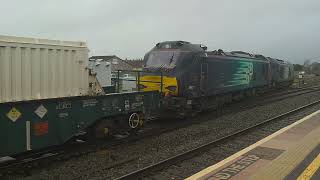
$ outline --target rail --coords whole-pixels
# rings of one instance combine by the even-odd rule
[[[116,180],[136,179],[142,178],[145,175],[151,172],[161,168],[168,167],[173,164],[179,161],[181,161],[189,158],[193,156],[198,153],[202,152],[208,149],[216,144],[220,144],[239,135],[246,133],[246,132],[267,124],[268,123],[275,121],[288,116],[292,114],[302,110],[308,107],[310,107],[320,103],[320,100],[319,100],[303,106],[282,114],[272,118],[266,120],[258,124],[254,125],[242,130],[237,131],[232,134],[213,141],[201,146],[188,151],[169,158],[159,162],[151,165],[130,173],[120,177]]]

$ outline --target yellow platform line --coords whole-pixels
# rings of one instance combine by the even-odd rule
[[[298,180],[309,180],[315,173],[319,168],[320,166],[320,154],[318,154],[318,155],[311,163],[303,172],[297,179]]]
[[[297,121],[296,122],[281,129],[265,138],[259,141],[240,151],[236,153],[221,161],[216,164],[206,168],[199,172],[185,179],[187,180],[191,180],[206,179],[206,176],[210,175],[211,173],[219,168],[223,167],[224,165],[229,163],[235,159],[241,156],[255,148],[269,141],[275,137],[296,126],[299,124],[303,123],[305,121],[310,119],[320,113],[320,110],[317,111]]]

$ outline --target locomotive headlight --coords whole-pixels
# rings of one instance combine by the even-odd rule
[[[175,92],[177,88],[177,86],[169,86],[165,88],[172,92]]]

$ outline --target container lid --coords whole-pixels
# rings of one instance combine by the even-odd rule
[[[54,40],[35,38],[20,37],[12,36],[6,36],[0,35],[0,42],[13,43],[33,44],[46,45],[62,46],[79,47],[87,47],[87,46],[86,42],[84,42],[78,41],[80,42],[74,41],[66,41]]]

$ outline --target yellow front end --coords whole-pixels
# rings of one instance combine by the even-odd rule
[[[178,94],[178,86],[177,81],[175,77],[162,76],[162,82],[161,80],[161,76],[147,75],[145,76],[141,76],[140,79],[139,86],[141,91],[154,91],[156,90],[160,92],[161,90],[161,81],[162,83],[162,92],[163,92],[165,96],[177,96]]]

